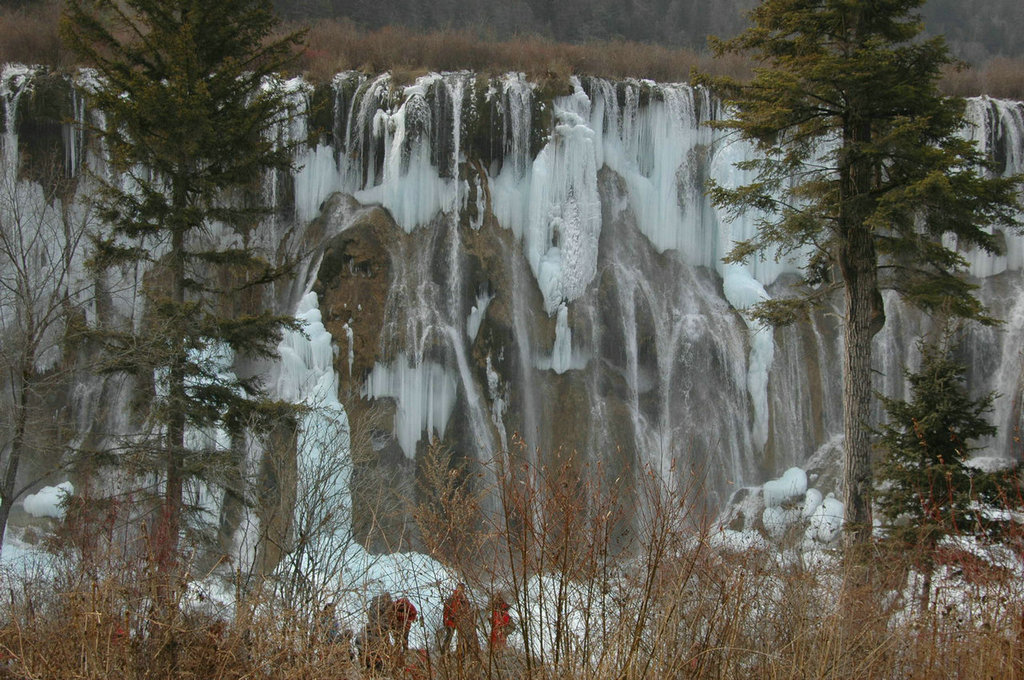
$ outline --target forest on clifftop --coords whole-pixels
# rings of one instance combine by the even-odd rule
[[[744,27],[744,14],[757,0],[634,0],[625,4],[616,0],[509,0],[499,3],[475,0],[274,0],[287,30],[308,27],[307,43],[301,50],[293,70],[319,83],[346,69],[372,73],[391,71],[401,83],[429,71],[472,70],[481,73],[523,72],[537,79],[563,81],[570,75],[591,75],[617,79],[634,77],[664,82],[687,81],[693,71],[749,77],[749,64],[740,55],[712,58],[707,49],[707,36],[730,37]],[[955,56],[965,61],[965,68],[946,68],[940,87],[944,93],[961,96],[989,95],[997,98],[1024,99],[1024,43],[1015,39],[1015,27],[1024,24],[1024,4],[1016,0],[931,0],[923,10],[928,33],[945,33]],[[0,0],[0,61],[68,67],[75,65],[56,34],[63,0]]]
[[[445,31],[468,31],[483,39],[500,41],[531,36],[560,42],[625,41],[705,51],[708,35],[730,37],[746,27],[745,13],[757,4],[757,0],[541,0],[311,0],[273,0],[278,11],[285,20],[347,19],[366,31],[394,25],[420,32]],[[928,35],[945,34],[955,56],[977,66],[995,57],[1024,57],[1024,43],[1019,36],[1020,26],[1024,25],[1024,4],[1018,0],[928,0],[922,12]],[[0,10],[32,10],[54,4],[54,0],[2,0]]]
[[[580,42],[596,40],[622,40],[704,50],[708,35],[733,36],[745,27],[745,13],[757,4],[757,0],[538,0],[354,0],[274,0],[279,11],[285,19],[348,18],[361,27],[373,29],[392,24],[418,30],[470,29],[500,40],[523,35],[535,35],[563,42]],[[977,65],[995,56],[1014,57],[1024,55],[1024,42],[1019,39],[1019,27],[1024,25],[1024,4],[1018,0],[929,0],[922,13],[929,34],[945,34],[955,55]]]

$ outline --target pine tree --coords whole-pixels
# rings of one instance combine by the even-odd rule
[[[161,497],[149,536],[158,570],[168,576],[174,573],[185,511],[184,492],[191,482],[208,477],[225,452],[192,444],[186,433],[217,428],[236,434],[249,424],[274,421],[286,408],[269,400],[257,377],[238,377],[231,372],[231,357],[258,359],[274,356],[283,328],[296,327],[293,318],[268,312],[260,304],[265,288],[284,273],[270,254],[252,246],[253,232],[270,209],[259,187],[267,173],[291,168],[292,149],[278,143],[272,130],[289,116],[288,99],[272,78],[288,64],[299,36],[273,37],[276,21],[267,0],[67,0],[61,35],[80,61],[96,70],[91,104],[104,115],[103,124],[95,130],[108,152],[110,171],[96,174],[98,212],[107,227],[95,244],[94,264],[101,270],[134,267],[143,272],[144,319],[134,327],[101,328],[112,370],[134,375],[148,393],[141,399],[152,434],[131,438],[129,449],[140,473],[158,476]]]
[[[916,373],[906,373],[912,395],[910,401],[882,397],[889,420],[879,431],[879,446],[885,452],[877,471],[879,486],[875,501],[885,521],[888,537],[899,548],[919,557],[919,565],[924,575],[923,602],[927,605],[930,579],[937,547],[946,536],[969,535],[988,540],[999,538],[1011,524],[1004,511],[1021,506],[1020,464],[998,472],[985,472],[967,465],[978,439],[995,434],[996,430],[987,420],[995,394],[972,400],[965,384],[966,368],[937,346],[924,346],[920,368]]]
[[[886,321],[881,291],[889,287],[925,310],[945,309],[955,315],[991,322],[962,275],[966,260],[942,238],[952,235],[960,248],[979,248],[995,254],[1002,247],[988,225],[1019,226],[1014,209],[1019,178],[994,178],[987,173],[988,160],[958,134],[964,123],[964,101],[940,96],[936,86],[942,68],[951,62],[942,38],[920,40],[922,26],[915,12],[923,0],[766,0],[751,13],[752,27],[732,41],[712,43],[717,51],[749,53],[760,66],[748,84],[725,78],[704,80],[723,94],[730,117],[717,125],[755,143],[758,156],[740,166],[755,173],[754,183],[734,189],[711,186],[712,201],[736,215],[752,209],[762,215],[757,236],[736,244],[726,260],[738,263],[759,255],[805,255],[803,290],[798,297],[767,302],[754,311],[764,320],[781,324],[797,319],[810,303],[825,301],[836,288],[844,290],[844,497],[847,546],[864,545],[870,537],[872,464],[870,434],[872,339]]]

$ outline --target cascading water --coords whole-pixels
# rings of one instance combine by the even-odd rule
[[[354,419],[373,402],[390,408],[388,425],[370,433],[375,455],[413,471],[433,435],[441,437],[466,461],[486,461],[520,436],[539,464],[559,448],[573,449],[628,476],[647,466],[677,490],[699,478],[711,506],[721,504],[737,485],[758,483],[800,464],[841,431],[840,336],[834,312],[818,315],[802,326],[772,332],[742,316],[744,306],[784,292],[795,262],[768,259],[727,266],[720,261],[733,241],[753,234],[755,216],[728,224],[703,195],[707,177],[729,187],[749,181],[733,164],[752,153],[749,146],[724,138],[704,124],[721,113],[709,92],[685,85],[583,78],[540,86],[515,73],[489,80],[462,72],[427,75],[404,87],[387,75],[339,74],[328,87],[288,86],[303,114],[281,131],[282,140],[313,136],[298,152],[291,185],[277,177],[278,218],[261,237],[268,244],[288,239],[315,254],[298,288],[316,290],[324,325],[341,346],[335,358],[343,406]],[[998,329],[973,329],[966,355],[975,392],[999,391],[992,420],[1000,429],[988,453],[1015,456],[1021,419],[1024,239],[1006,233],[1007,255],[997,258],[965,253],[985,299],[1006,323]],[[1024,106],[980,97],[969,103],[970,135],[993,155],[1004,173],[1024,170]],[[889,296],[886,327],[876,339],[876,388],[890,395],[905,395],[904,366],[914,363],[916,338],[928,330],[927,320]],[[80,168],[84,154],[79,137],[67,135],[67,168]],[[4,153],[16,146],[8,129]]]
[[[4,173],[16,175],[18,168],[17,120],[18,104],[22,96],[32,85],[33,70],[27,67],[8,64],[0,75],[0,94],[4,102],[4,127],[3,150]]]
[[[459,307],[477,307],[463,356],[476,356],[475,376],[461,359],[448,364],[460,377],[457,410],[471,411],[478,430],[462,440],[477,439],[486,413],[501,442],[518,430],[532,450],[576,445],[601,459],[599,448],[625,447],[671,482],[674,468],[703,469],[711,493],[720,499],[732,484],[753,483],[802,461],[840,430],[837,326],[825,315],[802,329],[774,332],[746,319],[736,311],[784,290],[786,276],[799,262],[762,259],[743,266],[720,263],[733,241],[751,236],[757,216],[727,224],[702,193],[706,177],[733,186],[750,180],[733,166],[752,152],[748,145],[722,138],[702,124],[720,113],[708,92],[682,85],[573,79],[566,93],[541,101],[537,88],[518,76],[508,76],[488,86],[491,137],[500,137],[499,153],[484,160],[482,176],[460,183],[486,193],[491,228],[507,228],[521,245],[521,256],[530,273],[487,270],[487,259],[470,252],[471,267],[483,267],[492,300],[487,307],[474,306],[476,291],[462,289]],[[879,387],[894,395],[904,389],[902,370],[914,360],[913,339],[925,331],[924,320],[892,299],[892,329],[878,338]],[[1022,122],[1012,120],[1016,105],[975,100],[969,115],[983,124],[976,135],[988,149],[1001,148],[1010,173],[1020,153]],[[402,229],[428,228],[424,215],[445,211],[427,192],[432,211],[391,210]],[[407,187],[415,196],[445,177],[433,165]],[[362,114],[347,116],[346,139],[363,139]],[[486,336],[491,309],[505,307],[491,322],[503,335],[497,347]],[[1020,362],[1006,357],[1012,367],[999,373],[1014,393]],[[1000,268],[1020,269],[1016,240]],[[357,197],[377,196],[388,207],[383,189],[358,189]],[[463,76],[441,75],[440,82],[465,87]],[[435,96],[434,120],[460,120],[456,112],[438,114]],[[982,277],[1000,273],[980,270],[981,260],[972,261],[972,272]],[[518,406],[495,420],[495,404]],[[552,402],[561,405],[557,420],[546,411]],[[401,100],[407,107],[420,96],[415,91]],[[427,158],[426,151],[412,149],[411,158]],[[452,333],[449,350],[460,346]],[[462,160],[481,151],[471,147]]]

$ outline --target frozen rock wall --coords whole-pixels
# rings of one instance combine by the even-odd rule
[[[294,311],[304,291],[314,290],[325,329],[333,335],[340,402],[371,454],[353,470],[353,484],[372,481],[414,495],[416,468],[433,436],[484,471],[482,484],[495,482],[488,462],[501,450],[544,464],[560,450],[573,450],[624,480],[651,469],[670,488],[692,492],[713,511],[739,487],[762,482],[803,463],[841,430],[839,309],[823,312],[804,325],[773,331],[745,318],[743,308],[784,291],[799,262],[767,260],[727,266],[720,261],[734,240],[750,236],[755,220],[726,223],[703,195],[707,178],[734,185],[747,180],[733,165],[751,152],[746,145],[713,133],[705,123],[721,114],[710,93],[687,85],[583,78],[535,83],[516,73],[494,79],[463,72],[426,75],[407,85],[387,75],[339,74],[330,84],[292,86],[300,116],[280,132],[283,139],[303,139],[292,175],[267,179],[280,210],[260,237],[270,246],[309,252],[302,276],[274,304]],[[1006,233],[1007,254],[999,259],[966,252],[987,304],[1007,323],[995,329],[974,329],[966,355],[973,390],[1000,392],[994,417],[1001,433],[989,443],[991,455],[1020,456],[1024,239]],[[982,98],[969,101],[970,135],[992,154],[1005,174],[1024,170],[1024,104]],[[886,327],[876,340],[877,388],[889,395],[905,394],[902,369],[915,360],[915,341],[928,330],[928,321],[889,295]],[[90,116],[80,96],[69,86],[59,129],[66,169],[75,176],[84,161],[102,169],[102,152],[70,121]],[[38,142],[20,134],[8,111],[4,162],[24,164]],[[4,80],[4,102],[31,115],[24,83]],[[352,505],[360,516],[360,496],[353,493]]]

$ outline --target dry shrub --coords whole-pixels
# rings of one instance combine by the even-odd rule
[[[1013,99],[1024,99],[1024,58],[1011,59],[1004,57],[996,57],[989,61],[983,69],[984,81],[984,88],[982,92],[994,97]]]
[[[436,552],[474,591],[486,643],[488,596],[499,591],[515,603],[516,649],[499,654],[484,652],[480,660],[456,666],[449,658],[438,661],[439,677],[588,678],[832,678],[897,677],[1024,678],[1021,619],[1022,595],[1013,572],[955,550],[944,556],[932,584],[934,594],[923,611],[916,595],[922,556],[876,547],[857,570],[847,571],[837,550],[802,555],[798,551],[749,549],[721,544],[719,531],[692,511],[700,488],[672,489],[653,473],[633,472],[627,481],[569,451],[543,456],[517,442],[514,453],[496,458],[493,479],[501,504],[489,521],[477,522],[481,537],[466,539],[473,512],[484,500],[457,495],[462,471],[449,475],[442,456],[419,497],[431,499],[418,515],[427,547],[444,546]],[[478,546],[465,554],[451,548],[454,536]]]
[[[579,45],[560,43],[537,37],[527,37],[506,41],[492,41],[471,32],[450,30],[427,33],[418,33],[406,28],[391,26],[372,31],[363,31],[347,20],[322,20],[310,27],[307,49],[300,55],[298,67],[315,81],[325,81],[338,72],[351,69],[374,73],[397,69],[407,72],[469,70],[485,74],[498,74],[510,71],[521,71],[535,77],[581,74],[618,78],[647,78],[663,82],[688,80],[692,68],[740,77],[750,74],[745,61],[735,56],[713,59],[688,50],[622,41],[595,42]]]
[[[50,577],[28,577],[7,572],[0,580],[10,597],[0,636],[0,678],[78,678],[92,680],[119,678],[130,680],[155,677],[214,680],[251,677],[296,678],[351,677],[353,666],[348,649],[310,634],[312,630],[288,612],[244,602],[230,611],[221,612],[192,607],[184,609],[168,627],[156,625],[150,616],[152,599],[141,597],[135,585],[146,576],[125,570],[115,579],[81,582],[74,589],[59,589]]]
[[[442,31],[422,34],[403,27],[386,27],[372,31],[363,31],[347,20],[320,20],[310,28],[308,48],[299,56],[298,68],[315,81],[328,80],[337,72],[350,69],[378,73],[398,68],[404,71],[433,71],[470,70],[489,75],[520,70],[535,78],[547,76],[590,75],[614,78],[644,78],[662,82],[687,81],[694,69],[713,75],[728,75],[742,80],[751,77],[752,65],[744,55],[730,54],[714,57],[691,50],[617,40],[575,44],[559,43],[539,37],[523,36],[513,40],[495,41],[469,31]],[[950,66],[943,70],[940,87],[947,94],[961,96],[989,95],[1004,98],[1024,99],[1024,60],[996,57],[980,67]]]
[[[48,65],[60,67],[71,65],[70,57],[64,49],[58,34],[59,19],[63,2],[59,0],[46,0],[14,9],[8,8],[0,9],[0,63],[13,62]]]
[[[419,474],[417,494],[419,501],[413,508],[413,516],[422,541],[432,555],[443,563],[457,566],[459,572],[472,573],[481,561],[484,537],[479,528],[484,492],[475,488],[467,465],[455,460],[452,449],[440,443],[435,437],[425,455]]]
[[[978,70],[962,65],[948,65],[943,70],[939,85],[941,91],[945,94],[950,96],[965,97],[974,96],[983,91],[983,80],[982,75]]]
[[[945,69],[939,87],[946,94],[964,97],[984,95],[1000,98],[1024,100],[1024,59],[1018,58],[995,57],[981,66],[950,66]]]
[[[690,50],[617,40],[574,44],[560,43],[534,36],[523,36],[513,40],[495,41],[472,32],[447,30],[421,34],[407,28],[391,26],[365,32],[349,20],[318,20],[309,29],[307,49],[299,55],[297,67],[314,81],[323,82],[343,70],[359,70],[369,73],[379,73],[397,68],[404,72],[468,70],[490,75],[520,70],[537,79],[547,76],[589,75],[613,78],[643,78],[663,82],[686,82],[694,69],[713,75],[728,75],[742,80],[751,77],[752,65],[744,55],[731,54],[715,57]],[[948,67],[942,74],[941,88],[945,93],[960,96],[987,94],[998,97],[1024,99],[1024,60],[998,57],[981,67]]]
[[[646,78],[661,82],[688,81],[692,70],[744,79],[751,75],[751,64],[744,56],[732,54],[716,57],[690,50],[616,40],[579,44],[558,43],[544,38],[525,36],[513,40],[499,41],[468,30],[419,33],[407,28],[390,26],[365,32],[347,19],[320,19],[308,27],[308,45],[297,54],[296,68],[316,82],[327,82],[337,73],[348,70],[379,73],[396,69],[404,73],[467,70],[490,75],[520,70],[534,77],[580,75],[590,75],[614,78]],[[62,47],[58,31],[62,0],[45,0],[15,8],[0,8],[0,63],[17,62],[65,67],[73,65],[72,56]],[[997,57],[980,66],[948,67],[943,71],[940,87],[944,93],[959,96],[988,95],[1001,98],[1024,99],[1024,60]],[[305,27],[294,23],[283,26],[280,35]]]
[[[627,680],[646,678],[935,678],[1024,678],[1021,583],[1015,573],[962,550],[944,550],[932,581],[933,594],[924,607],[916,594],[922,557],[905,550],[873,551],[865,568],[847,572],[837,552],[800,553],[794,550],[743,548],[695,513],[699,484],[679,489],[647,470],[613,469],[569,451],[537,454],[518,441],[512,455],[499,456],[488,470],[472,473],[439,444],[431,447],[415,494],[420,501],[416,515],[425,544],[469,585],[477,606],[481,651],[475,660],[438,656],[435,649],[413,654],[420,678],[509,678]],[[153,621],[151,579],[144,551],[132,549],[131,533],[119,532],[116,507],[91,515],[95,526],[78,528],[84,535],[64,537],[69,548],[56,570],[0,574],[5,605],[0,626],[0,677],[35,678],[358,678],[363,676],[347,644],[332,642],[310,614],[307,602],[282,600],[258,589],[223,611],[196,598],[162,629]],[[512,603],[515,631],[508,650],[489,649],[488,599],[499,592]]]

